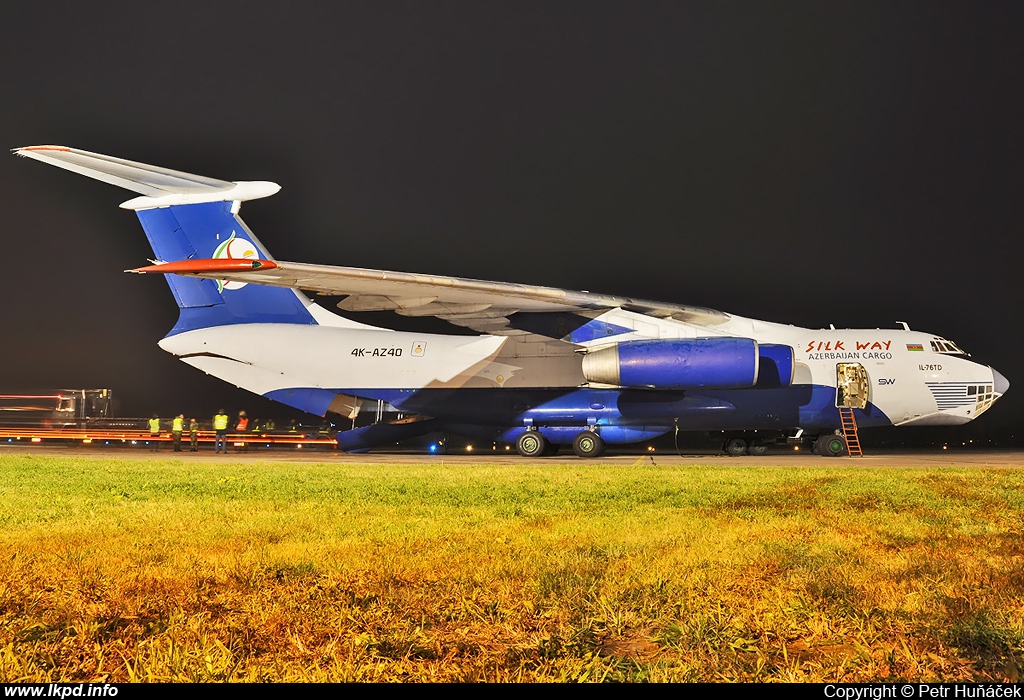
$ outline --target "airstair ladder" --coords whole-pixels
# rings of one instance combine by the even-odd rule
[[[858,431],[853,408],[845,407],[840,407],[841,425],[849,456],[863,456],[861,445],[859,439]]]

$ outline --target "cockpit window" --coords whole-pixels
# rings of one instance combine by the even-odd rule
[[[930,343],[932,351],[937,353],[955,355],[968,355],[953,343],[949,341],[939,338],[934,338]]]

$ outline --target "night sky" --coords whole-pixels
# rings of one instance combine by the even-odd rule
[[[286,260],[392,269],[548,285],[707,306],[738,314],[809,327],[896,327],[897,320],[949,338],[1011,380],[1010,394],[962,434],[1013,431],[1024,414],[1024,376],[1020,366],[1022,277],[1019,254],[1024,190],[1024,5],[1017,3],[366,2],[334,3],[6,3],[0,13],[0,131],[5,147],[60,144],[228,180],[271,180],[283,185],[278,196],[245,204],[241,215],[275,257]],[[176,321],[177,308],[163,279],[123,274],[153,256],[135,215],[116,206],[134,194],[8,154],[0,158],[4,253],[0,392],[40,392],[65,387],[113,387],[122,416],[227,410],[272,411],[269,403],[180,363],[155,345]]]

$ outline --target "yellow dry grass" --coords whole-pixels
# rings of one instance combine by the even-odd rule
[[[1024,657],[1024,541],[1021,537],[1024,474],[1016,470],[927,469],[672,467],[525,462],[515,466],[463,465],[245,464],[96,460],[0,455],[0,681],[564,681],[568,680],[741,681],[1015,680]]]

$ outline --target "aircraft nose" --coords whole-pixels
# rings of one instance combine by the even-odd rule
[[[994,392],[1001,395],[1006,393],[1009,386],[1008,380],[1000,373],[994,369],[992,369]]]

